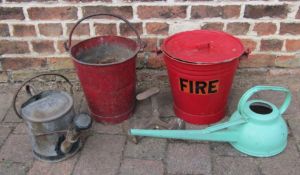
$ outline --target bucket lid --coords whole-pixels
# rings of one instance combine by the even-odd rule
[[[227,62],[240,57],[244,52],[244,48],[240,40],[231,35],[224,32],[219,31],[201,30],[192,30],[194,31],[189,31],[178,33],[167,38],[163,43],[162,47],[162,51],[169,56],[175,59],[182,61],[191,63],[208,64]]]
[[[24,119],[33,122],[45,122],[54,120],[61,117],[65,114],[72,108],[73,104],[73,100],[71,96],[65,92],[61,91],[50,90],[48,91],[44,91],[38,94],[33,96],[22,105],[21,110],[21,114]]]

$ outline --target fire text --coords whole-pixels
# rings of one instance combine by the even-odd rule
[[[208,94],[217,93],[219,89],[219,80],[201,81],[189,80],[182,78],[179,79],[180,83],[180,90],[184,92],[193,94],[202,95]]]

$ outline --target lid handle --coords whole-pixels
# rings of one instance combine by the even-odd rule
[[[195,46],[196,48],[196,49],[200,50],[207,49],[207,50],[211,48],[212,47],[212,43],[210,42],[206,43],[200,43]]]

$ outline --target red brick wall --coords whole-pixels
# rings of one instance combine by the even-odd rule
[[[300,1],[294,0],[223,0],[168,0],[162,1],[142,0],[38,0],[0,0],[0,83],[25,72],[38,71],[72,69],[72,63],[63,47],[63,42],[67,40],[70,29],[78,19],[91,14],[101,12],[118,14],[129,19],[140,33],[143,39],[148,45],[144,53],[139,55],[139,66],[145,68],[160,68],[164,66],[160,55],[157,56],[154,52],[164,38],[171,34],[181,31],[196,29],[210,29],[226,31],[240,38],[248,49],[252,50],[251,58],[241,61],[240,68],[274,68],[283,67],[288,70],[300,67],[300,55],[296,55],[300,50]],[[115,34],[133,37],[133,33],[123,24],[119,21],[111,18],[99,18],[85,21],[75,33],[74,40],[78,41],[92,36],[106,34]]]

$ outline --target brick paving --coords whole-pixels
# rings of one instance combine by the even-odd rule
[[[86,138],[85,145],[81,151],[73,157],[65,161],[51,164],[35,160],[31,151],[30,139],[27,133],[26,125],[17,118],[9,106],[12,96],[11,90],[15,89],[7,86],[1,89],[0,94],[0,171],[0,175],[55,175],[59,174],[68,175],[136,175],[215,175],[230,174],[235,175],[242,174],[249,175],[288,174],[299,174],[300,170],[300,120],[299,116],[300,112],[297,106],[299,99],[294,99],[290,107],[289,111],[285,116],[287,120],[290,130],[288,146],[285,151],[277,156],[269,158],[255,158],[239,152],[232,148],[228,143],[212,142],[202,142],[162,139],[144,138],[137,144],[132,143],[126,136],[124,129],[123,124],[113,125],[106,125],[94,123],[92,129],[85,134]],[[171,97],[169,91],[162,91],[159,96],[160,106],[160,111],[165,115],[173,115]],[[151,110],[150,100],[139,102],[133,118],[135,122],[142,116],[150,117]],[[240,89],[234,89],[231,95],[228,114],[235,110],[236,104],[238,100],[244,91]],[[78,111],[87,112],[87,106],[82,94],[75,95],[75,104]],[[282,99],[266,94],[264,95],[275,103],[280,103]],[[200,129],[206,127],[187,124],[187,129]],[[7,90],[10,93],[2,93]],[[292,92],[297,95],[300,92]]]
[[[170,143],[168,146],[166,162],[167,164],[167,171],[171,174],[211,174],[211,165],[212,167],[210,153],[209,144],[200,144],[174,143]]]
[[[120,174],[125,175],[136,175],[155,174],[163,174],[164,172],[164,166],[162,162],[162,161],[149,160],[131,159],[124,159],[122,162],[120,172]]]
[[[164,154],[166,149],[167,143],[168,142],[164,139],[144,138],[137,144],[135,144],[129,141],[127,143],[125,147],[124,157],[142,159],[159,160],[164,159]]]

